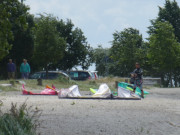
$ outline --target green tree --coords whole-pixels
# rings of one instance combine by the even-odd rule
[[[164,7],[159,7],[159,11],[157,21],[163,21],[161,22],[167,21],[173,26],[175,35],[177,38],[179,43],[180,41],[180,18],[179,20],[180,16],[180,8],[177,2],[175,1],[177,0],[169,1],[171,0],[166,0],[165,3]]]
[[[119,32],[115,32],[113,35],[114,39],[112,42],[111,53],[111,57],[113,60],[115,65],[112,67],[111,71],[114,71],[114,75],[115,74],[119,76],[127,76],[133,71],[135,62],[140,62],[142,66],[144,65],[146,58],[146,47],[140,34],[138,30],[132,28],[128,28],[123,31]]]
[[[62,37],[60,37],[56,28],[57,19],[51,15],[46,15],[48,16],[41,15],[38,19],[36,31],[35,45],[34,56],[34,61],[40,66],[46,69],[46,74],[48,78],[48,69],[50,64],[55,64],[60,60],[63,58],[66,43]]]
[[[11,32],[11,27],[12,27],[10,22],[8,18],[12,17],[11,16],[11,12],[10,11],[14,8],[11,6],[9,6],[9,3],[12,3],[12,0],[3,0],[1,1],[0,2],[0,60],[8,54],[10,49],[11,49],[11,45],[8,41],[13,39],[12,30]],[[16,10],[15,8],[14,10]]]
[[[110,57],[110,49],[108,48],[104,48],[100,45],[99,44],[98,48],[94,49],[93,55],[93,59],[96,67],[96,71],[98,71],[98,74],[102,76],[106,76],[110,74],[109,73],[110,65],[112,61]]]
[[[177,2],[175,1],[177,0],[169,1],[171,0],[166,0],[165,3],[164,7],[160,8],[162,7],[159,8],[159,12],[158,16],[157,21],[162,21],[162,22],[166,21],[170,22],[174,29],[174,33],[177,38],[177,39],[180,44],[180,18],[179,20],[180,16],[180,8]],[[174,75],[175,85],[176,87],[179,81],[180,83],[180,66],[178,63],[175,65],[179,65],[179,67],[176,68],[174,72],[175,72]]]
[[[3,51],[0,55],[7,55],[2,60],[0,64],[1,66],[1,73],[4,77],[6,74],[6,72],[4,72],[6,69],[6,64],[9,58],[12,58],[16,64],[18,69],[20,68],[18,68],[21,63],[23,58],[27,58],[29,60],[32,56],[33,52],[34,40],[34,36],[33,32],[34,26],[34,17],[30,14],[28,13],[29,7],[25,5],[17,0],[2,0],[0,3],[1,8],[0,9],[2,11],[0,15],[2,19],[1,19],[0,23],[2,23],[1,27],[2,31],[0,31],[2,39],[0,42],[4,42],[8,46],[2,49]],[[1,46],[3,46],[2,43]]]
[[[15,39],[11,42],[10,42],[12,45],[12,50],[11,48],[9,55],[6,57],[14,59],[16,62],[17,66],[21,64],[23,58],[30,60],[33,54],[34,42],[34,28],[35,26],[34,19],[33,15],[29,14],[29,7],[24,4],[21,2],[17,2],[17,3],[13,5],[17,10],[17,12],[13,12],[11,13],[12,15],[9,19],[12,25],[12,30],[14,38]]]
[[[66,42],[66,48],[64,51],[64,57],[63,59],[59,61],[58,65],[54,65],[54,67],[57,67],[63,70],[69,70],[75,66],[80,65],[81,65],[83,69],[87,69],[91,64],[92,58],[91,60],[92,53],[92,49],[88,43],[86,38],[83,33],[82,30],[78,28],[74,28],[74,24],[70,21],[72,20],[67,20],[67,22],[60,20],[57,24],[57,30],[60,36],[64,38]]]
[[[168,22],[157,22],[155,23],[154,24],[152,28],[151,26],[152,33],[150,33],[149,42],[148,59],[149,57],[150,62],[152,65],[153,69],[156,73],[160,74],[162,81],[165,86],[169,86],[168,85],[170,82],[172,87],[172,78],[175,70],[178,65],[180,58],[180,44],[178,43],[174,33],[174,29],[172,25]],[[166,83],[165,83],[164,79],[167,79]]]
[[[94,52],[93,48],[89,45],[87,45],[86,47],[85,45],[83,52],[84,52],[79,61],[79,64],[83,70],[88,70],[89,66],[91,66],[93,62],[93,52]]]

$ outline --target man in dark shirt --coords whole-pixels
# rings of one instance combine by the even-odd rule
[[[7,65],[8,78],[10,79],[14,79],[15,77],[15,73],[16,67],[14,63],[13,64],[12,59],[9,59],[9,63]]]
[[[143,71],[140,67],[140,65],[137,61],[135,65],[136,68],[131,75],[134,79],[134,88],[133,92],[135,92],[136,88],[136,87],[140,87],[139,88],[141,91],[141,97],[144,98],[144,93],[142,85],[143,84],[143,80],[142,75],[143,77]]]

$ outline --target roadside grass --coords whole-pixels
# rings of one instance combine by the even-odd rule
[[[69,80],[66,78],[62,78],[62,77],[55,80],[42,80],[42,86],[37,85],[37,80],[20,80],[16,80],[14,86],[9,86],[3,87],[5,86],[0,86],[0,90],[5,91],[21,91],[22,85],[23,84],[18,82],[25,82],[25,85],[26,89],[31,91],[42,90],[46,87],[46,85],[50,86],[54,85],[57,89],[65,88],[68,88],[73,85],[78,85],[80,91],[89,91],[90,88],[94,88],[98,89],[100,85],[100,84],[105,83],[109,86],[112,91],[117,91],[116,88],[115,83],[116,81],[120,82],[125,81],[124,79],[116,77],[107,77],[96,80],[79,81]],[[11,82],[8,80],[2,80],[1,79],[0,84],[7,84]]]
[[[16,87],[10,86],[5,87],[1,86],[0,85],[0,90],[3,91],[7,91],[5,92],[12,91],[18,91],[18,89]]]
[[[25,101],[23,104],[19,106],[16,104],[12,103],[11,106],[10,110],[7,112],[2,112],[0,107],[0,135],[34,135],[38,134],[37,131],[37,130],[40,126],[40,123],[39,118],[41,115],[42,111],[41,111],[36,107],[30,106],[29,108],[26,103]]]

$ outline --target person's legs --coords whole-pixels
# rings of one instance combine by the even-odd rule
[[[27,79],[27,73],[24,73],[25,79]]]
[[[8,79],[11,79],[11,72],[8,72]]]
[[[144,92],[141,88],[141,97],[144,98]]]
[[[25,73],[22,73],[22,79],[25,79]]]
[[[12,72],[12,79],[15,79],[15,72]]]
[[[28,79],[29,73],[24,73],[24,79]]]
[[[28,77],[26,79],[30,78],[29,77],[29,73],[26,73],[26,77]]]
[[[134,82],[133,91],[135,93],[137,85],[136,83],[136,79]]]
[[[141,91],[141,97],[144,98],[144,93],[142,85],[142,83],[139,87]]]

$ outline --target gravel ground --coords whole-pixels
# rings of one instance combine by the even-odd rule
[[[161,88],[154,88],[148,91],[151,93],[145,99],[133,101],[121,100],[80,100],[60,99],[56,96],[25,96],[21,95],[21,92],[0,92],[0,98],[4,104],[2,108],[4,111],[10,108],[12,102],[20,104],[24,102],[28,97],[28,105],[32,105],[36,106],[44,111],[41,118],[43,121],[41,125],[40,131],[42,135],[107,135],[168,135],[180,135],[180,89],[178,88],[169,89]]]

